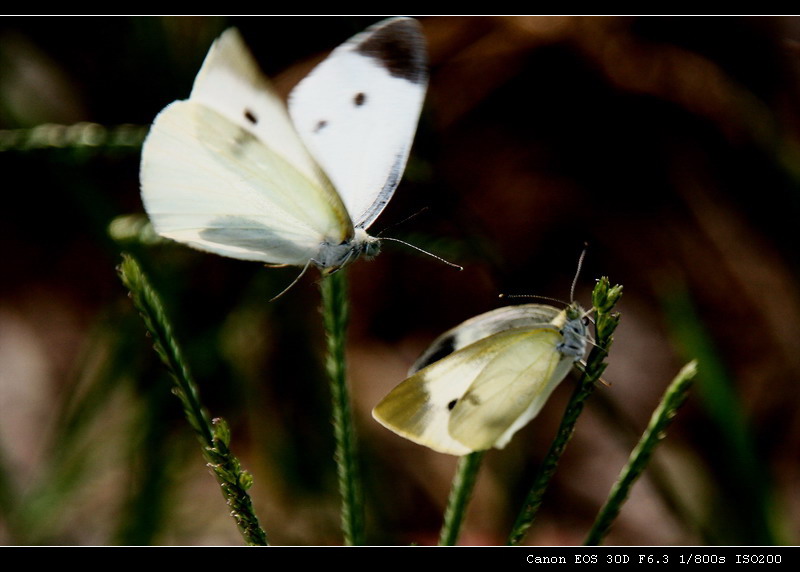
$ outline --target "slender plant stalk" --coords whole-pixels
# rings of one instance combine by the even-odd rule
[[[336,446],[335,456],[340,492],[342,499],[341,517],[344,540],[347,545],[358,545],[363,543],[364,535],[364,519],[363,496],[357,453],[357,444],[348,388],[345,350],[348,315],[347,283],[345,270],[340,270],[323,278],[320,285],[322,298],[322,314],[327,337],[327,352],[326,367],[330,382],[332,402],[332,417]]]
[[[709,523],[700,521],[694,513],[688,501],[681,493],[680,489],[682,484],[673,482],[668,476],[665,460],[655,456],[650,461],[647,468],[649,481],[654,490],[666,507],[678,521],[687,523],[687,526],[696,531],[701,544],[719,544]],[[632,449],[641,438],[641,431],[629,414],[616,404],[606,393],[601,391],[593,396],[593,404],[595,411],[601,413],[604,418],[603,422],[615,432],[620,445]],[[703,369],[705,375],[705,363]]]
[[[147,133],[149,127],[128,124],[110,127],[95,123],[82,122],[70,125],[52,124],[42,124],[31,128],[4,130],[0,130],[0,151],[23,151],[54,148],[93,148],[97,149],[122,147],[135,148],[140,147]]]
[[[598,545],[608,532],[629,494],[631,488],[647,466],[656,446],[666,435],[666,430],[687,397],[689,389],[697,372],[697,362],[693,361],[684,366],[666,390],[658,407],[654,412],[648,426],[630,456],[617,481],[612,488],[606,502],[599,512],[584,542],[585,545]]]
[[[201,403],[198,389],[192,377],[167,319],[160,300],[137,262],[132,256],[124,254],[119,270],[120,278],[129,291],[134,304],[144,320],[146,328],[153,340],[154,348],[167,368],[174,382],[173,392],[181,401],[186,418],[196,433],[202,446],[203,455],[214,472],[226,500],[231,509],[231,514],[246,542],[251,545],[267,545],[267,538],[257,519],[247,490],[252,484],[252,476],[242,469],[238,460],[229,449],[231,435],[227,423],[221,419],[211,420]]]
[[[444,520],[439,539],[439,546],[452,546],[456,544],[466,512],[467,505],[468,505],[485,451],[477,451],[459,458],[455,477],[453,482],[444,516]]]
[[[605,360],[613,340],[613,333],[619,321],[619,314],[610,312],[622,294],[622,286],[618,285],[611,287],[607,278],[603,277],[598,282],[593,292],[593,306],[595,310],[595,346],[591,351],[580,380],[571,397],[556,435],[542,463],[509,535],[508,545],[520,545],[535,519],[550,481],[556,470],[560,459],[573,434],[576,422],[583,409],[586,400],[592,393],[606,366]]]

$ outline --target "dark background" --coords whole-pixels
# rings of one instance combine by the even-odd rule
[[[429,47],[432,79],[407,173],[392,201],[373,227],[466,266],[460,273],[400,245],[386,243],[379,258],[351,266],[350,376],[366,479],[369,541],[378,544],[435,543],[456,460],[402,440],[373,422],[369,410],[404,377],[407,367],[435,336],[468,317],[499,306],[498,293],[527,293],[567,299],[579,252],[590,244],[575,298],[588,307],[594,280],[604,275],[623,285],[622,318],[604,377],[611,383],[593,395],[527,540],[533,544],[579,544],[668,382],[688,359],[700,359],[698,383],[608,538],[608,544],[797,544],[800,519],[798,381],[800,371],[797,230],[800,174],[798,76],[800,21],[790,17],[421,17]],[[211,414],[227,418],[233,429],[233,450],[256,478],[251,493],[270,541],[277,544],[336,544],[341,542],[316,272],[274,303],[267,302],[294,279],[297,269],[273,269],[165,244],[110,239],[107,226],[117,217],[144,213],[138,193],[139,140],[159,109],[186,96],[211,40],[235,24],[283,95],[329,50],[378,19],[363,17],[158,18],[4,18],[0,20],[0,193],[0,542],[12,544],[241,544],[240,537],[142,327],[114,271],[122,249],[135,253],[161,294]],[[502,544],[575,383],[568,377],[539,416],[502,451],[491,451],[485,459],[462,539],[464,544]],[[109,138],[132,131],[132,145],[74,146],[71,139],[17,129],[95,122]]]

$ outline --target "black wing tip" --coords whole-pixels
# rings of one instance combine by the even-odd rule
[[[424,37],[421,26],[416,19],[405,17],[397,17],[382,21],[367,30],[365,38],[357,45],[356,50],[360,53],[376,60],[393,76],[421,85],[427,81],[427,57]]]

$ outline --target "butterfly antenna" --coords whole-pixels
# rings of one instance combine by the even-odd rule
[[[506,294],[502,293],[497,296],[500,298],[534,298],[558,303],[565,306],[569,305],[568,303],[560,299],[541,295],[529,294]]]
[[[458,265],[450,262],[441,257],[427,251],[421,248],[409,243],[402,240],[396,238],[386,237],[382,237],[381,240],[386,241],[392,241],[400,243],[412,248],[418,251],[434,258],[460,271],[464,270],[463,266]]]
[[[295,278],[293,282],[292,282],[277,295],[270,299],[270,303],[276,300],[282,296],[287,292],[300,280],[307,270],[313,260],[309,260],[305,265],[299,275]]]
[[[378,238],[382,238],[383,232],[401,225],[418,216],[430,208],[426,206],[416,212],[410,215],[398,222],[392,224],[386,227],[379,232],[376,236]]]
[[[540,295],[526,294],[507,294],[501,293],[498,298],[534,298],[556,302],[567,307],[570,304],[560,299]],[[570,292],[570,300],[574,302],[574,294],[585,256],[586,256],[588,245],[585,241],[584,248],[579,258],[576,272],[571,285]],[[588,317],[588,314],[594,310],[593,308],[586,312],[582,318]]]
[[[579,258],[575,275],[571,286],[570,293],[570,300],[574,302],[574,294],[576,286],[581,270],[587,251],[588,247],[588,243],[584,241],[584,248]]]

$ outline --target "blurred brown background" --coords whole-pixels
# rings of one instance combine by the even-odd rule
[[[435,543],[456,460],[402,440],[371,421],[370,410],[436,335],[468,317],[499,306],[498,293],[529,293],[566,299],[582,244],[590,245],[575,297],[586,306],[596,277],[624,285],[620,323],[605,379],[584,413],[528,540],[531,544],[579,544],[667,384],[688,359],[699,358],[701,371],[692,394],[613,528],[607,544],[796,544],[800,535],[798,376],[800,372],[797,228],[799,208],[798,81],[800,19],[786,17],[424,17],[432,70],[429,90],[407,174],[389,206],[373,227],[465,265],[462,273],[396,244],[386,244],[378,259],[351,266],[350,369],[367,489],[369,542],[380,544]],[[7,544],[241,544],[240,538],[155,355],[114,271],[122,249],[136,253],[161,293],[212,415],[225,417],[233,426],[233,448],[256,479],[251,493],[267,536],[275,544],[334,544],[341,543],[316,275],[310,275],[276,303],[267,301],[295,278],[296,269],[273,270],[176,246],[113,241],[106,230],[115,217],[140,213],[137,145],[77,147],[62,139],[27,149],[28,132],[7,131],[47,124],[98,123],[114,134],[122,124],[144,127],[171,100],[186,98],[210,42],[227,26],[236,25],[283,95],[330,49],[379,18],[358,17],[168,18],[5,18],[0,23],[0,162],[4,203],[0,215],[0,542]],[[463,544],[502,544],[563,411],[574,380],[567,378],[543,412],[504,449],[487,454],[462,539]]]

